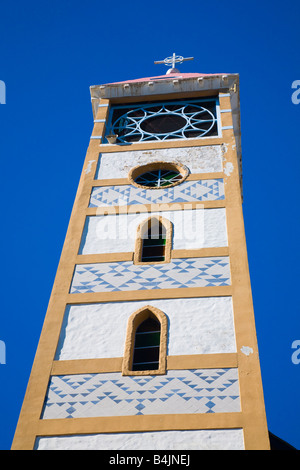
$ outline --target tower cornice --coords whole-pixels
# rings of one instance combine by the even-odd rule
[[[230,109],[222,110],[221,112],[227,111],[231,113],[233,130],[239,167],[241,190],[242,192],[242,162],[241,139],[240,114],[239,73],[233,73],[229,74],[223,73],[210,74],[190,73],[169,73],[171,74],[143,78],[91,86],[90,89],[93,114],[95,120],[101,99],[109,100],[110,104],[142,101],[146,96],[148,100],[160,100],[175,99],[210,96],[228,97],[230,102]]]

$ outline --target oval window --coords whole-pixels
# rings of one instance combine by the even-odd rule
[[[188,175],[188,169],[183,165],[174,163],[162,162],[154,162],[149,164],[140,166],[133,168],[129,174],[129,179],[132,185],[148,189],[159,189],[174,186],[184,181]]]

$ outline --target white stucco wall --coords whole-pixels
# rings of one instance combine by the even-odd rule
[[[169,220],[173,223],[173,249],[198,249],[208,247],[223,247],[228,245],[227,237],[226,218],[225,208],[217,208],[213,209],[205,209],[157,212],[137,214],[103,215],[87,217],[83,233],[79,254],[115,253],[118,252],[133,252],[135,243],[137,227],[143,221],[151,216],[160,215]]]
[[[219,172],[223,170],[222,165],[222,150],[221,146],[206,146],[204,147],[190,147],[171,149],[162,149],[135,151],[118,152],[106,153],[100,154],[98,166],[96,172],[96,179],[127,178],[129,172],[134,166],[147,164],[151,161],[163,161],[180,163],[186,165],[191,173]]]
[[[236,352],[235,335],[233,321],[233,311],[231,297],[211,297],[207,298],[168,299],[126,302],[114,302],[94,304],[73,305],[67,306],[56,355],[57,360],[122,357],[124,353],[124,348],[128,319],[131,314],[142,307],[150,305],[160,309],[168,318],[168,355],[181,355]]]
[[[244,441],[242,429],[222,429],[220,430],[196,430],[174,431],[166,431],[131,433],[107,434],[80,435],[68,436],[41,437],[37,438],[36,442],[35,449],[40,450],[244,450]]]

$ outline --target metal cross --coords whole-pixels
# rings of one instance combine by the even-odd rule
[[[168,65],[166,66],[172,65],[172,68],[167,71],[167,73],[171,73],[171,71],[177,72],[179,71],[175,68],[175,64],[177,63],[181,63],[185,61],[192,60],[195,58],[191,57],[185,58],[182,56],[176,56],[175,52],[171,57],[168,57],[161,61],[154,61],[154,64],[163,64]]]

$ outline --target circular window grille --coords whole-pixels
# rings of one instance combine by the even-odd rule
[[[218,136],[216,105],[215,99],[209,99],[205,100],[184,100],[146,104],[142,106],[139,104],[128,107],[123,105],[112,107],[111,121],[107,128],[107,132],[117,136],[117,142],[124,142],[161,141],[172,139],[183,139],[213,136]]]
[[[139,187],[150,189],[159,189],[174,186],[183,182],[188,175],[188,169],[183,165],[178,164],[174,163],[158,162],[153,162],[153,163],[141,166],[136,167],[132,169],[129,175],[129,179],[132,185]]]

